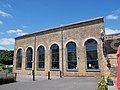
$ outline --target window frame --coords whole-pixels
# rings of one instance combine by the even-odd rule
[[[71,41],[67,43],[66,46],[66,55],[67,63],[66,61],[67,64],[66,71],[71,72],[77,72],[78,71],[77,58],[77,46],[75,42]],[[76,59],[71,62],[76,63],[76,68],[72,69],[70,69],[68,65],[70,65],[68,63],[72,61],[68,61],[68,57],[69,59],[68,54],[68,46],[71,42],[72,43],[75,45],[75,52],[74,50],[75,55],[73,57]],[[72,50],[71,54],[73,52]]]
[[[100,72],[99,62],[98,57],[99,56],[98,53],[98,45],[96,40],[92,39],[88,39],[85,43],[85,47],[86,59],[86,71],[89,72]],[[89,40],[90,42],[90,40],[96,43],[96,45],[94,45],[94,49],[92,50],[87,50],[87,45],[86,45]],[[96,59],[92,60],[93,59],[89,60],[88,59],[88,52],[92,52],[96,54]],[[91,62],[96,63],[96,62],[98,63],[92,66],[90,63],[90,67],[88,64],[88,62]],[[87,67],[89,66],[90,68]],[[97,65],[97,66],[96,67],[96,65]]]
[[[52,44],[50,48],[50,62],[51,60],[50,65],[50,70],[53,71],[59,71],[60,67],[60,64],[59,55],[60,57],[59,52],[59,48],[58,44]],[[57,52],[54,52],[54,54],[52,49],[54,45],[56,45],[58,50],[57,53],[58,56],[57,57],[58,60],[57,61],[53,61],[53,55]],[[58,68],[53,68],[53,63],[58,63]]]
[[[23,52],[21,48],[20,47],[17,51],[16,64],[16,68],[17,70],[21,70],[22,68],[22,58]],[[18,67],[19,65],[17,64],[20,64],[20,67]],[[18,54],[19,54],[19,55],[18,56]],[[21,59],[18,59],[19,58]]]
[[[30,47],[28,47],[26,51],[26,70],[32,70],[32,65],[33,57],[33,49]],[[30,48],[31,50],[31,51],[30,55],[27,54],[29,54],[28,51]],[[29,56],[30,56],[29,59],[30,59],[28,63],[28,55]],[[30,65],[31,67],[28,67],[28,64],[32,64]]]
[[[43,70],[45,70],[45,50],[44,45],[43,47],[42,45],[38,47],[37,52],[37,70],[45,71]],[[44,54],[43,59],[44,57],[44,60],[40,60],[39,57],[40,53],[39,52],[39,48],[41,48],[42,47],[44,52],[43,51],[41,55],[43,55]],[[42,63],[44,64],[44,68],[39,68],[39,64]]]

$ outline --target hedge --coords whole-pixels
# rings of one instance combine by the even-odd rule
[[[6,84],[10,83],[15,82],[15,78],[11,76],[12,77],[0,78],[0,85],[5,84]]]

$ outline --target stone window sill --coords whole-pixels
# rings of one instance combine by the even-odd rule
[[[68,69],[65,71],[72,72],[78,72],[78,69]]]
[[[52,69],[49,71],[61,71],[58,69]]]
[[[100,72],[100,69],[87,69],[86,72]]]
[[[16,68],[17,70],[21,70],[21,68]]]
[[[43,68],[37,68],[38,71],[45,71],[45,69]]]
[[[32,70],[32,68],[26,68],[26,70]]]

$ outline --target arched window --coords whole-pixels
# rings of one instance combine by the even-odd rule
[[[87,69],[99,69],[98,60],[97,46],[97,42],[93,39],[90,39],[85,42],[86,50],[87,64]]]
[[[22,67],[22,49],[18,49],[17,54],[17,58],[16,67],[17,69],[21,69]]]
[[[44,69],[45,67],[45,50],[43,46],[39,46],[38,51],[37,49],[38,57],[38,63],[36,64],[38,64],[37,68],[40,69]]]
[[[33,51],[31,47],[30,46],[27,50],[26,55],[26,69],[32,69],[32,63]]]
[[[76,52],[76,44],[73,42],[69,42],[66,47],[67,51],[67,62],[68,66],[67,69],[77,69],[77,65]]]
[[[51,51],[51,69],[59,69],[59,46],[57,44],[53,44],[50,49]]]

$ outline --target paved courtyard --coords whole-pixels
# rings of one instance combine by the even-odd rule
[[[96,90],[97,86],[97,78],[95,77],[65,77],[61,78],[57,77],[52,77],[52,79],[51,80],[47,80],[47,77],[43,77],[39,76],[35,77],[38,79],[36,81],[32,81],[32,76],[30,75],[27,76],[25,75],[21,76],[18,76],[17,81],[18,82],[2,85],[0,85],[0,90]]]

